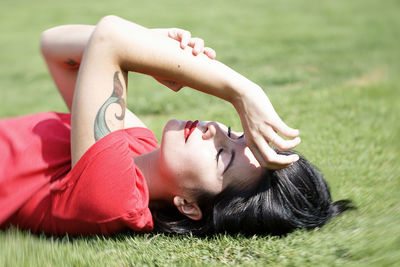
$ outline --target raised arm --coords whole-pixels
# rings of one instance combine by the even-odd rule
[[[274,129],[288,137],[295,137],[299,132],[288,127],[281,121],[261,88],[244,77],[218,61],[212,60],[205,55],[193,56],[191,48],[181,50],[178,42],[158,35],[143,27],[114,16],[108,16],[101,20],[93,33],[86,49],[80,69],[72,107],[72,159],[74,164],[83,154],[99,137],[111,131],[122,128],[124,123],[124,107],[126,99],[126,86],[124,74],[128,71],[133,71],[143,73],[182,84],[229,101],[233,104],[239,113],[249,146],[262,165],[271,168],[278,168],[286,166],[297,160],[297,156],[285,156],[277,155],[269,146],[265,139],[281,149],[290,149],[298,144],[299,139],[284,140],[276,134]],[[112,106],[117,109],[113,112],[105,112]]]
[[[47,30],[42,33],[40,43],[42,54],[46,62],[53,79],[61,95],[69,110],[71,110],[73,97],[78,71],[84,50],[95,27],[92,25],[86,25],[77,24],[73,25],[63,25],[54,27]],[[190,32],[177,28],[169,28],[165,29],[151,29],[151,31],[162,36],[166,36],[172,39],[179,41],[183,50],[186,46],[193,47],[193,54],[196,55],[203,53],[212,59],[214,59],[216,55],[214,50],[208,47],[204,47],[204,41],[199,38],[193,38]],[[181,85],[172,83],[171,81],[154,78],[176,92],[181,89]]]
[[[40,43],[42,54],[47,64],[49,70],[60,94],[68,108],[71,111],[73,96],[77,77],[84,50],[95,27],[91,25],[85,25],[77,24],[75,25],[64,25],[51,28],[42,33]],[[179,41],[182,49],[188,46],[193,48],[193,54],[196,55],[203,53],[212,59],[216,58],[216,52],[212,49],[204,46],[204,41],[199,38],[193,38],[190,32],[179,28],[169,28],[165,29],[151,29],[152,32]],[[130,110],[126,108],[125,115],[125,128],[138,126],[145,127],[144,123]],[[156,77],[153,77],[158,81],[173,90],[177,91],[184,87],[178,83]]]

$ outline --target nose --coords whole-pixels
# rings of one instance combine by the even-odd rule
[[[217,127],[218,127],[215,123],[211,122],[208,122],[206,125],[202,136],[203,140],[207,140],[212,138],[216,135],[217,131]]]

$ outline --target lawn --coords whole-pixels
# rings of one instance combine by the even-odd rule
[[[400,48],[400,2],[395,0],[379,1],[368,0],[338,1],[285,0],[281,1],[254,0],[224,1],[136,1],[120,0],[108,1],[0,0],[0,118],[50,110],[63,111],[67,110],[57,92],[39,52],[38,46],[40,33],[47,28],[61,24],[94,24],[104,15],[115,14],[149,27],[181,27],[206,40],[206,44],[216,50],[218,59],[262,86],[280,115],[288,124],[301,130],[302,143],[297,149],[322,170],[331,187],[334,200],[351,198],[359,209],[339,216],[322,228],[311,231],[297,231],[285,237],[255,236],[251,237],[220,235],[205,238],[129,233],[109,237],[72,238],[67,236],[62,238],[34,235],[14,229],[0,231],[0,266],[172,266],[266,265],[289,266],[391,266],[400,261],[400,174],[399,170],[400,132]],[[163,126],[168,118],[219,120],[240,131],[240,119],[229,104],[186,88],[177,93],[164,88],[148,77],[132,73],[129,88],[128,106],[140,116],[159,138]]]

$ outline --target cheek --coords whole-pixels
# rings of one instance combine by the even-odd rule
[[[185,148],[175,143],[173,138],[168,138],[174,136],[169,136],[169,133],[166,133],[163,137],[163,141],[160,148],[161,154],[160,166],[163,173],[163,176],[167,176],[175,179],[179,179],[190,174],[190,171],[196,167],[193,160],[193,157],[191,157],[186,153]]]
[[[202,154],[200,153],[195,156],[190,158],[185,161],[185,170],[188,178],[190,176],[190,186],[194,189],[202,189],[206,191],[211,192],[218,193],[222,188],[222,180],[218,175],[216,163],[215,156],[213,157],[208,154]]]
[[[202,140],[200,132],[194,132],[190,143],[185,143],[183,139],[183,135],[179,131],[175,130],[180,127],[180,121],[172,120],[167,123],[164,129],[163,135],[160,148],[161,152],[161,156],[160,165],[163,177],[166,179],[170,179],[178,187],[195,189],[198,188],[202,188],[206,190],[214,190],[220,183],[222,187],[222,181],[218,181],[216,170],[216,164],[215,157],[217,152],[213,142]],[[181,134],[182,137],[180,141]]]
[[[160,168],[164,177],[173,178],[175,179],[178,176],[183,173],[184,169],[184,165],[182,160],[183,156],[180,152],[175,146],[166,144],[165,145],[161,147],[161,151]]]
[[[174,179],[178,187],[194,189],[203,189],[209,191],[213,191],[218,190],[218,185],[222,186],[222,181],[218,181],[216,170],[216,163],[212,159],[210,155],[201,151],[197,151],[197,153],[183,153],[189,151],[179,151],[175,150],[165,162],[165,168],[166,174]]]
[[[199,178],[209,175],[212,171],[212,164],[210,160],[210,156],[202,151],[197,150],[197,151],[193,153],[193,150],[185,151],[190,153],[181,153],[179,159],[177,159],[181,173],[186,177],[190,177],[194,180],[202,180]]]

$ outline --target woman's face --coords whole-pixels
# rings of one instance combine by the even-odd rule
[[[201,122],[196,123],[178,120],[169,120],[164,128],[160,149],[161,151],[161,169],[164,177],[176,185],[183,192],[188,189],[192,191],[194,190],[201,189],[217,194],[228,185],[245,186],[249,186],[256,182],[262,173],[262,169],[248,147],[246,146],[245,137],[241,134],[232,131],[228,137],[228,129],[225,125],[215,122]]]

